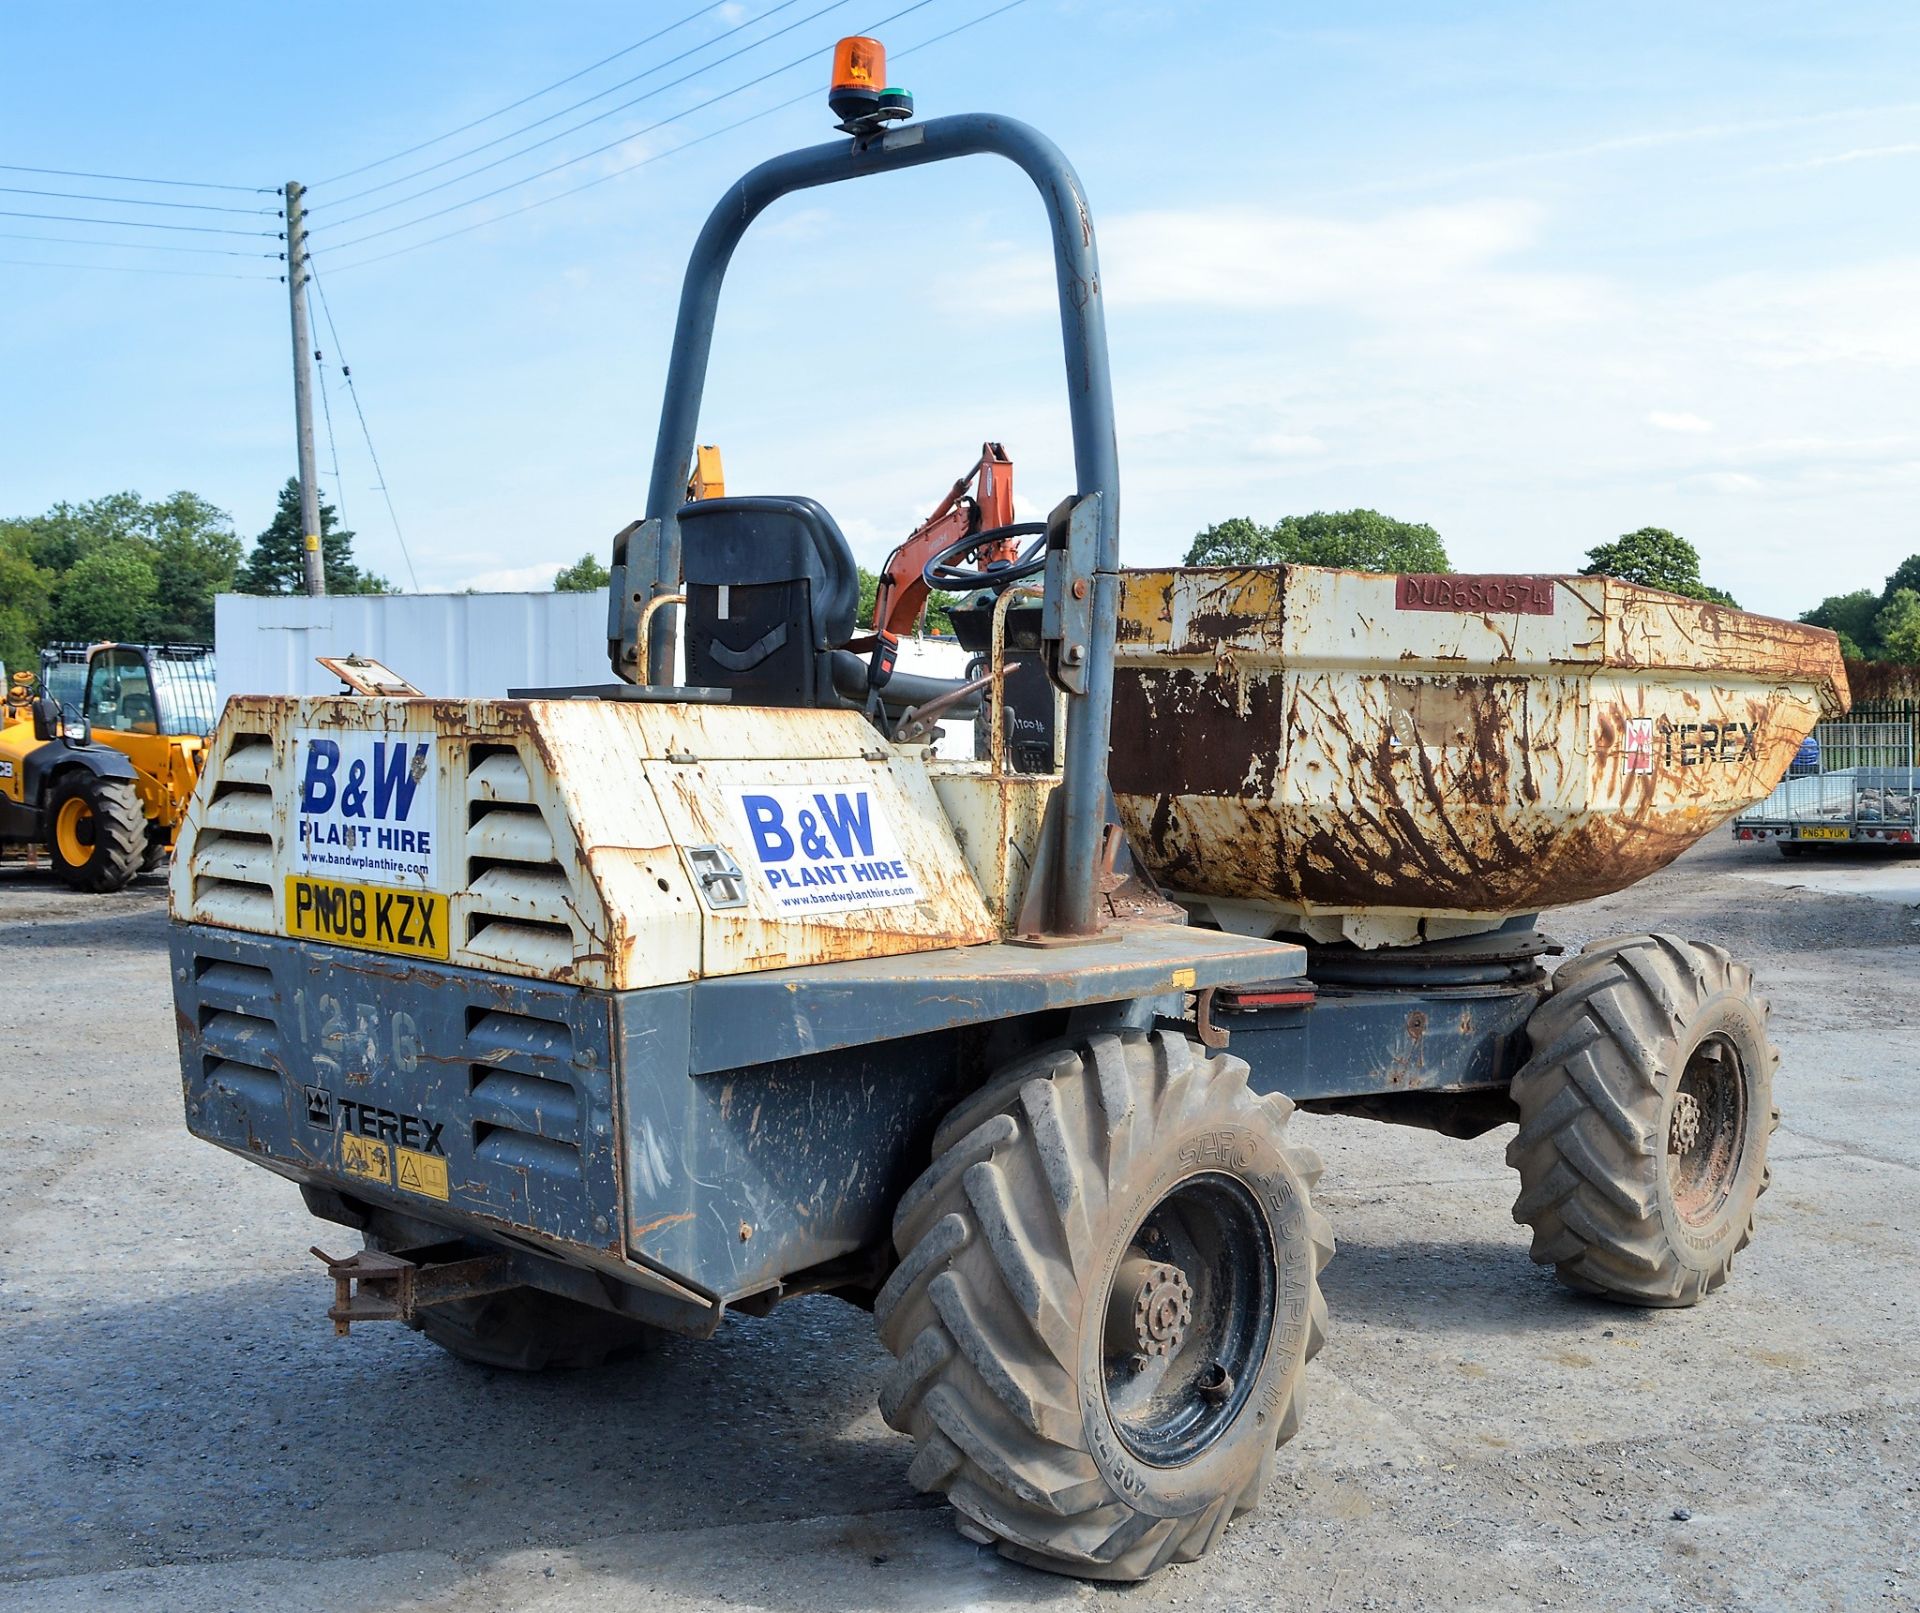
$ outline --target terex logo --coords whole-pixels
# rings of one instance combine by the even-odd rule
[[[335,1100],[334,1107],[338,1115],[338,1128],[341,1132],[398,1144],[408,1148],[443,1156],[446,1152],[441,1142],[444,1123],[427,1121],[415,1115],[397,1112],[351,1100]]]

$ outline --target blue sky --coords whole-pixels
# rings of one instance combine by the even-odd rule
[[[1920,538],[1920,10],[1906,4],[1177,4],[1034,0],[902,60],[898,52],[994,9],[1002,0],[931,0],[881,30],[922,113],[998,109],[1046,128],[1080,168],[1099,228],[1121,432],[1125,559],[1167,562],[1210,521],[1364,504],[1437,525],[1462,569],[1576,570],[1587,547],[1643,523],[1675,527],[1699,545],[1708,575],[1753,608],[1792,615],[1832,591],[1875,586]],[[725,4],[553,93],[393,164],[336,177],[482,117],[683,17],[698,4],[11,5],[0,10],[0,163],[255,185],[310,184],[316,258],[340,340],[322,330],[345,510],[367,564],[408,577],[335,366],[345,352],[424,588],[534,585],[640,513],[680,270],[700,219],[731,178],[766,154],[830,136],[824,97],[740,121],[824,84],[827,46],[912,0],[798,0]],[[1063,395],[1039,210],[1016,172],[981,159],[788,200],[748,236],[728,285],[701,435],[724,446],[730,489],[819,496],[871,564],[919,518],[990,435],[1008,444],[1024,505],[1042,511],[1071,487]],[[57,499],[192,487],[256,532],[293,463],[286,299],[268,260],[19,240],[32,233],[270,251],[270,240],[0,218],[0,259],[259,275],[239,280],[0,263],[0,513],[33,513]],[[4,209],[273,228],[275,220],[12,195]],[[0,185],[253,207],[274,199],[9,173]],[[347,198],[510,133],[695,46],[687,60],[485,151],[353,201]],[[651,99],[484,173],[355,222],[351,214],[406,197],[649,91]],[[555,175],[356,246],[361,237],[611,143]],[[687,110],[812,51],[813,60],[701,111]],[[451,241],[370,259],[540,201]],[[323,425],[322,484],[336,489]]]

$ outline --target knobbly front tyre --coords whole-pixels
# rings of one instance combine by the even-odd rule
[[[146,823],[135,786],[131,781],[103,776],[72,768],[55,784],[48,807],[47,846],[59,877],[71,888],[99,895],[120,890],[139,872],[146,845]]]
[[[1726,1283],[1735,1254],[1754,1236],[1756,1202],[1768,1184],[1767,1147],[1778,1118],[1771,1087],[1780,1054],[1767,1040],[1768,1001],[1756,991],[1752,971],[1720,948],[1660,934],[1594,943],[1555,972],[1549,994],[1527,1022],[1532,1055],[1511,1085],[1521,1124],[1506,1153],[1522,1179],[1513,1219],[1532,1230],[1531,1256],[1576,1289],[1634,1305],[1690,1306]]]
[[[1321,1161],[1285,1137],[1290,1102],[1249,1092],[1246,1064],[1165,1032],[1097,1034],[1020,1058],[946,1119],[934,1141],[934,1162],[899,1203],[893,1228],[900,1264],[875,1302],[880,1335],[897,1360],[880,1396],[883,1417],[918,1445],[908,1476],[920,1490],[946,1494],[965,1534],[1031,1566],[1088,1578],[1133,1581],[1205,1553],[1266,1488],[1277,1447],[1299,1427],[1304,1367],[1323,1342],[1326,1311],[1317,1276],[1334,1249],[1327,1222],[1309,1204]]]

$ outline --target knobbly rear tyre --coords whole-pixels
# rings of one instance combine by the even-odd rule
[[[626,1317],[530,1287],[434,1306],[419,1313],[418,1328],[427,1338],[454,1356],[473,1365],[520,1372],[587,1369],[645,1352],[659,1342],[660,1331]]]
[[[1165,1032],[1101,1034],[1024,1056],[947,1119],[934,1140],[935,1161],[899,1203],[893,1230],[900,1262],[874,1307],[882,1339],[897,1360],[880,1396],[883,1417],[917,1442],[909,1476],[918,1489],[947,1495],[963,1533],[1033,1567],[1094,1579],[1135,1580],[1205,1553],[1261,1497],[1277,1449],[1299,1426],[1304,1368],[1324,1340],[1325,1308],[1317,1276],[1334,1249],[1329,1228],[1308,1199],[1321,1161],[1285,1137],[1290,1102],[1249,1092],[1246,1064]]]
[[[123,888],[140,870],[146,847],[146,822],[135,785],[129,780],[103,777],[77,768],[69,770],[54,786],[48,806],[47,847],[59,877],[72,889],[102,895]]]
[[[1532,1230],[1531,1256],[1575,1289],[1639,1306],[1690,1306],[1725,1284],[1735,1256],[1754,1236],[1756,1202],[1768,1184],[1767,1147],[1778,1118],[1771,1086],[1780,1055],[1767,1039],[1768,1002],[1756,991],[1751,970],[1714,946],[1650,934],[1594,944],[1556,971],[1550,991],[1527,1023],[1532,1055],[1511,1086],[1522,1123],[1506,1154],[1522,1179],[1513,1219]]]

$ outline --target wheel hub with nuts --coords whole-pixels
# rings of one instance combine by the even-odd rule
[[[1169,1467],[1193,1459],[1232,1425],[1261,1371],[1272,1330],[1276,1288],[1272,1234],[1257,1201],[1242,1183],[1223,1174],[1205,1173],[1182,1181],[1150,1208],[1136,1227],[1106,1289],[1102,1343],[1107,1404],[1117,1433],[1136,1458]]]
[[[1682,1091],[1676,1099],[1670,1127],[1669,1153],[1684,1155],[1698,1145],[1702,1121],[1702,1113],[1699,1101],[1692,1093]]]
[[[1710,1224],[1734,1188],[1743,1154],[1747,1109],[1746,1080],[1737,1048],[1726,1037],[1710,1037],[1693,1050],[1680,1077],[1671,1112],[1665,1168],[1674,1206],[1682,1220],[1697,1226]]]
[[[1193,1290],[1185,1274],[1177,1265],[1136,1255],[1125,1261],[1115,1279],[1115,1302],[1109,1315],[1120,1336],[1116,1342],[1144,1357],[1168,1357],[1180,1351],[1193,1318]]]

